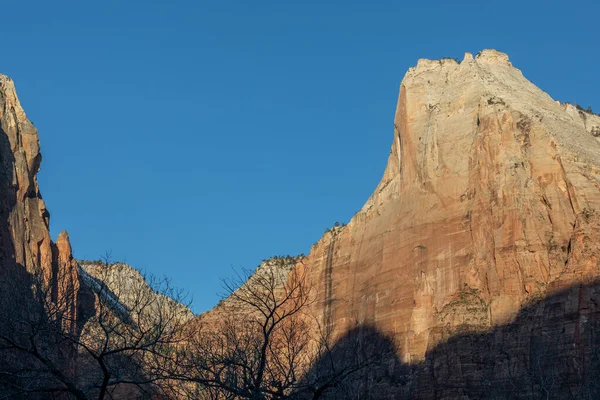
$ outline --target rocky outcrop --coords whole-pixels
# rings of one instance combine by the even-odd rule
[[[0,266],[3,282],[9,290],[19,284],[27,286],[32,276],[39,276],[49,291],[54,302],[64,298],[65,290],[75,294],[69,300],[67,316],[69,321],[75,321],[77,312],[76,295],[79,286],[77,266],[72,256],[68,235],[63,231],[55,244],[51,242],[49,230],[49,213],[40,193],[36,176],[42,159],[37,131],[26,115],[18,100],[13,81],[4,75],[0,75],[0,195]]]
[[[276,293],[282,290],[292,269],[297,268],[304,258],[304,254],[298,256],[274,256],[261,262],[254,271],[242,271],[239,276],[230,281],[225,282],[223,297],[215,307],[209,311],[199,315],[192,324],[200,325],[198,324],[216,326],[220,322],[224,321],[233,314],[239,313],[243,314],[260,312],[259,308],[250,307],[246,304],[238,299],[236,293],[242,285],[246,286],[245,291],[247,288],[264,289],[259,287],[267,281],[274,280],[273,292]],[[237,290],[231,290],[237,287]]]
[[[156,291],[157,287],[165,287],[153,278],[149,283],[146,277],[136,269],[124,263],[116,263],[108,264],[96,261],[79,261],[80,273],[84,286],[102,298],[98,299],[112,305],[113,310],[121,310],[121,319],[128,320],[130,310],[140,309],[140,299],[145,299],[148,308],[142,311],[149,314],[155,314],[158,318],[165,309],[175,313],[186,322],[193,317],[192,311],[186,306],[167,296],[168,293],[161,293]],[[102,290],[104,284],[106,289]]]

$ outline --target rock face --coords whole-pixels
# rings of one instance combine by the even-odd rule
[[[529,373],[541,348],[545,350],[544,360],[562,360],[547,370],[574,375],[573,385],[582,384],[581,368],[600,372],[600,363],[592,368],[591,358],[596,341],[593,327],[600,327],[600,292],[596,281],[600,276],[600,116],[556,101],[529,81],[510,62],[507,55],[494,50],[484,50],[474,57],[467,52],[461,63],[452,59],[422,60],[408,70],[400,86],[391,151],[383,177],[371,197],[347,225],[330,229],[312,248],[300,267],[308,269],[318,301],[312,303],[312,313],[341,338],[358,326],[367,326],[393,339],[397,347],[397,370],[413,371],[380,393],[413,398],[482,398],[491,392],[493,379],[503,375],[493,392],[502,398],[519,396],[517,391],[526,397],[543,390],[542,377]],[[564,388],[554,388],[564,396],[574,393],[567,378]],[[517,385],[510,378],[510,373],[530,377]],[[507,356],[512,364],[502,370],[494,369]],[[218,318],[221,307],[217,307],[202,318]],[[567,362],[579,366],[566,372]],[[513,387],[507,396],[506,387]]]
[[[40,193],[36,177],[41,161],[39,141],[37,130],[28,119],[18,99],[13,81],[4,75],[0,75],[0,161],[1,165],[0,180],[0,267],[4,283],[10,285],[15,284],[15,279],[25,285],[28,276],[39,273],[47,287],[51,287],[51,294],[55,301],[67,290],[77,290],[79,286],[77,264],[73,259],[68,236],[65,231],[60,234],[56,244],[52,243],[49,232],[49,214]],[[77,305],[73,302],[69,305],[68,320],[75,321]]]
[[[498,399],[552,390],[559,398],[599,398],[600,386],[586,378],[600,372],[600,321],[600,116],[553,100],[512,66],[506,54],[486,49],[474,57],[467,52],[462,62],[451,60],[422,60],[405,75],[400,88],[392,146],[383,178],[360,212],[345,226],[332,228],[316,243],[301,263],[263,264],[256,273],[278,266],[284,275],[294,268],[307,268],[317,299],[309,310],[339,338],[363,325],[394,339],[398,358],[387,364],[391,370],[411,371],[389,389],[377,380],[382,395],[428,399],[483,398],[493,393]],[[69,321],[82,320],[81,309],[93,313],[94,288],[101,274],[108,288],[147,285],[140,274],[124,264],[114,264],[107,273],[94,264],[77,266],[65,231],[53,244],[49,234],[49,217],[35,177],[41,162],[37,132],[21,108],[11,79],[0,75],[0,294],[17,279],[27,287],[27,279],[38,273],[56,301],[69,292],[87,293],[88,307],[80,307],[75,301],[67,306]],[[221,306],[189,322],[193,324],[221,318],[239,305],[225,299]],[[114,299],[127,308],[127,289]],[[368,399],[368,392],[353,395]],[[87,289],[79,291],[80,279]],[[185,319],[193,317],[187,309]]]
[[[110,303],[115,302],[122,305],[114,309],[122,308],[124,314],[128,314],[128,310],[139,308],[139,304],[136,304],[141,297],[147,298],[148,308],[147,312],[159,315],[161,310],[154,308],[163,307],[166,309],[177,309],[177,314],[186,321],[193,317],[193,313],[187,306],[177,303],[175,300],[155,291],[150,284],[159,283],[161,282],[148,282],[144,276],[136,269],[124,263],[115,263],[108,265],[101,262],[79,261],[80,275],[86,288],[90,288],[93,293],[101,293],[101,296],[110,297],[100,299]],[[98,285],[105,284],[109,291],[100,291]]]
[[[494,50],[484,50],[474,57],[467,52],[461,63],[451,59],[421,60],[407,72],[401,84],[388,163],[382,179],[372,196],[347,225],[328,230],[296,268],[307,268],[318,300],[311,305],[313,314],[334,331],[342,344],[346,334],[362,326],[394,339],[398,360],[387,360],[382,377],[369,380],[359,398],[492,398],[532,398],[550,389],[558,396],[600,396],[600,385],[590,384],[586,377],[600,372],[599,351],[600,301],[600,116],[569,104],[560,104],[529,81],[511,64],[507,55]],[[221,307],[216,307],[203,318],[218,317]],[[391,370],[396,376],[387,387],[384,383]]]
[[[250,287],[257,287],[256,281],[260,279],[268,281],[270,277],[275,278],[277,284],[274,291],[281,291],[292,269],[297,268],[298,264],[304,259],[304,256],[275,256],[265,260],[250,274],[249,271],[245,271],[239,278],[226,283],[227,287],[223,288],[225,297],[210,311],[201,314],[191,323],[195,326],[199,326],[199,324],[217,326],[228,318],[231,314],[242,313],[257,313],[258,309],[252,308],[236,299],[233,295],[237,290],[232,293],[233,286],[238,286],[243,283],[243,280],[247,275],[248,279],[244,282]],[[192,329],[198,329],[197,327]]]
[[[487,332],[515,320],[522,307],[565,289],[589,282],[600,276],[600,141],[598,137],[600,117],[554,101],[512,66],[506,54],[486,49],[474,57],[467,53],[461,63],[451,60],[422,60],[407,72],[401,84],[394,124],[393,143],[383,178],[360,212],[345,226],[326,233],[313,247],[305,260],[320,298],[312,311],[341,335],[357,324],[368,324],[395,338],[400,362],[407,364],[421,363],[437,346],[460,332]],[[558,313],[572,315],[583,325],[591,295],[577,291],[559,296]]]

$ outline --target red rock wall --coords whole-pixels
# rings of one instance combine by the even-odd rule
[[[0,74],[0,160],[1,164],[0,185],[0,240],[1,246],[0,267],[4,283],[10,292],[11,286],[20,283],[27,286],[32,275],[39,274],[55,301],[69,292],[73,293],[68,305],[69,310],[68,315],[70,321],[75,321],[77,308],[76,300],[79,281],[77,265],[72,256],[68,235],[63,231],[59,236],[56,245],[52,243],[49,231],[49,215],[39,190],[36,175],[40,167],[41,158],[38,134],[36,129],[28,119],[18,99],[13,81],[9,78]]]
[[[312,310],[341,335],[357,324],[371,324],[395,338],[401,362],[417,363],[446,336],[465,328],[485,331],[512,321],[524,305],[578,282],[587,282],[599,276],[600,234],[597,217],[600,210],[600,144],[589,131],[579,115],[565,112],[565,108],[524,78],[503,53],[484,51],[475,59],[467,54],[463,62],[420,60],[418,65],[408,71],[401,85],[395,120],[395,131],[387,168],[380,184],[365,206],[347,225],[329,232],[314,245],[304,262],[308,264],[319,299]]]

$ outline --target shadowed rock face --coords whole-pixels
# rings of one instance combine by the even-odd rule
[[[515,319],[507,324],[499,325],[485,332],[466,329],[449,335],[441,330],[432,332],[439,344],[428,350],[422,362],[404,363],[391,352],[385,351],[388,346],[394,346],[392,341],[375,327],[366,324],[357,329],[351,329],[343,334],[334,345],[329,356],[314,364],[312,374],[318,374],[320,370],[327,370],[331,365],[342,366],[355,354],[357,339],[363,347],[383,354],[380,364],[352,376],[341,385],[326,388],[319,399],[421,399],[425,400],[434,399],[597,399],[600,395],[600,382],[597,378],[600,371],[600,285],[597,281],[587,284],[577,284],[539,300],[533,301],[519,311]],[[298,399],[315,399],[309,393]]]
[[[439,345],[428,351],[424,362],[414,366],[411,398],[424,399],[455,399],[459,398],[480,399],[600,399],[600,382],[597,377],[600,372],[600,290],[600,285],[597,281],[589,284],[576,284],[542,299],[534,301],[521,309],[514,320],[507,324],[494,327],[490,332],[462,332],[446,338],[438,337]]]
[[[18,279],[16,271],[22,270],[23,276],[39,273],[48,287],[52,287],[51,295],[55,298],[59,298],[66,292],[77,291],[79,286],[77,265],[72,256],[67,232],[61,232],[55,244],[51,242],[49,231],[49,214],[40,193],[36,176],[40,166],[41,158],[38,134],[36,129],[28,119],[17,97],[13,81],[0,73],[0,161],[1,165],[0,184],[0,215],[1,219],[0,234],[1,251],[0,266],[5,277],[10,279],[8,285],[14,285]],[[72,321],[76,319],[77,306],[74,302],[70,307],[68,318]],[[28,284],[23,278],[21,284]]]

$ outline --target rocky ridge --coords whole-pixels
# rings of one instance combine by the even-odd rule
[[[298,256],[275,256],[262,261],[251,274],[249,271],[241,271],[238,279],[227,283],[231,286],[244,283],[251,287],[256,287],[259,280],[263,280],[275,279],[275,290],[282,288],[291,270],[299,265],[305,256],[302,255]],[[214,308],[198,316],[195,323],[200,322],[210,325],[214,320],[225,320],[227,316],[233,313],[256,312],[259,310],[249,310],[247,306],[238,300],[234,294],[228,291],[228,288],[224,288],[223,297]],[[243,283],[242,281],[247,275],[247,280]]]
[[[161,293],[156,292],[150,285],[158,282],[148,282],[145,276],[132,266],[122,263],[116,263],[106,264],[102,262],[86,261],[80,260],[79,265],[82,282],[95,293],[101,293],[105,298],[101,299],[115,305],[113,309],[119,309],[126,320],[129,311],[140,306],[134,303],[141,298],[148,298],[147,303],[151,305],[148,312],[159,314],[159,310],[153,309],[161,306],[165,309],[174,310],[186,320],[191,319],[194,315],[188,307]],[[104,284],[109,290],[101,290]]]

